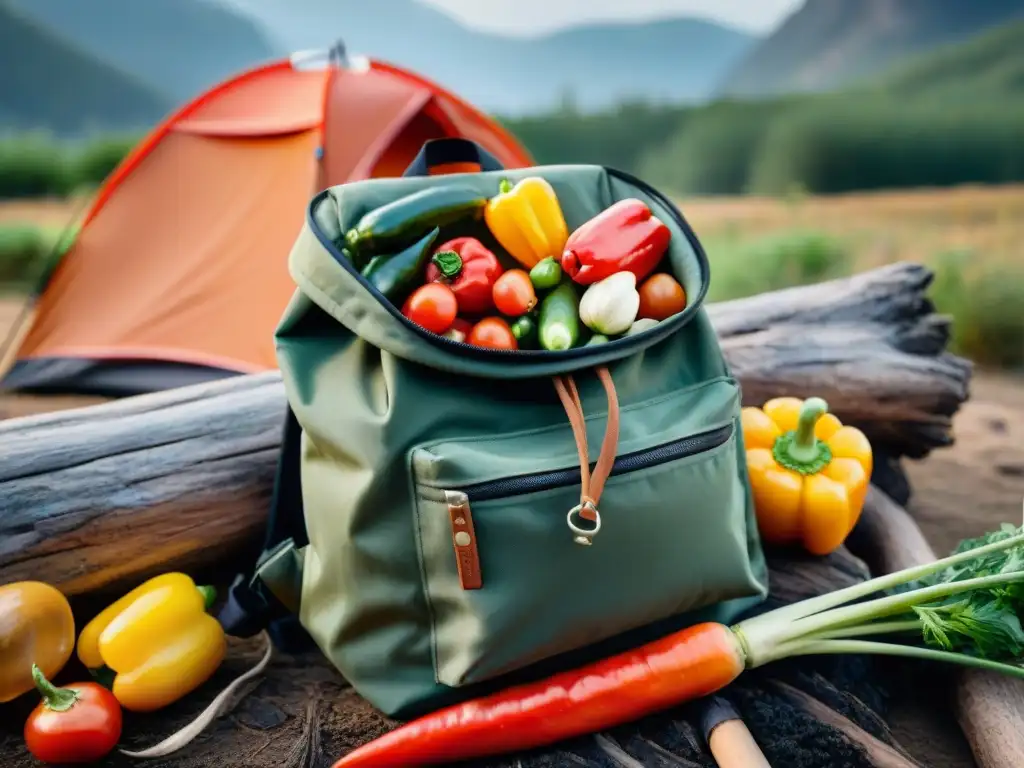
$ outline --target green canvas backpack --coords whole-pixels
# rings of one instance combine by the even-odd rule
[[[271,617],[291,616],[360,694],[388,715],[404,718],[632,646],[699,620],[729,621],[765,598],[767,573],[754,518],[741,435],[739,394],[702,303],[708,287],[708,261],[693,231],[669,199],[631,175],[598,166],[546,166],[505,172],[475,144],[443,139],[427,145],[404,178],[368,180],[327,189],[315,197],[288,261],[297,290],[276,332],[277,353],[290,406],[266,546],[253,574],[237,581],[224,619],[233,635],[252,634]],[[457,182],[494,196],[501,180],[541,174],[557,191],[570,231],[621,198],[641,198],[673,231],[668,258],[690,301],[685,311],[640,334],[563,352],[489,350],[436,336],[409,322],[356,272],[334,242],[368,210],[427,187]],[[432,164],[461,160],[471,150],[482,172],[450,176],[425,175]]]

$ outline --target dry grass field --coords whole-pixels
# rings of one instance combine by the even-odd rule
[[[697,198],[681,200],[682,209],[700,237],[713,245],[723,241],[741,241],[794,230],[815,230],[849,241],[861,268],[902,260],[930,263],[940,254],[955,251],[974,251],[985,266],[1003,264],[1024,265],[1024,185],[1000,187],[966,187],[953,189],[847,195],[782,200],[767,198]]]

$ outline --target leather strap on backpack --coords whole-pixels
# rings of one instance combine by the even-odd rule
[[[581,490],[580,503],[568,512],[567,523],[574,536],[574,542],[588,547],[601,528],[601,522],[598,504],[606,482],[612,471],[616,457],[619,435],[619,407],[617,393],[609,370],[605,367],[598,367],[596,372],[604,387],[608,403],[608,415],[604,437],[595,467],[591,474],[586,424],[582,404],[575,381],[571,375],[555,377],[554,384],[572,428],[580,460],[581,476]],[[577,517],[593,524],[587,528],[582,528],[574,521]]]

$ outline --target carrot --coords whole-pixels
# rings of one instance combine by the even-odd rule
[[[715,623],[702,623],[593,664],[438,711],[407,724],[351,752],[335,763],[334,768],[413,768],[530,749],[623,724],[648,714],[714,693],[735,680],[743,670],[797,656],[842,653],[882,654],[956,663],[1024,678],[1024,631],[1017,616],[1024,615],[1024,528],[1008,527],[964,543],[951,556],[767,612],[729,627]],[[882,635],[916,637],[925,647],[864,639]]]
[[[520,685],[496,694],[435,712],[399,728],[341,758],[333,768],[394,768],[434,764],[499,754],[532,746],[543,746],[635,719],[678,703],[711,694],[732,682],[744,668],[742,651],[730,628],[716,623],[704,623],[682,630],[641,647],[574,670],[563,672],[538,683]]]

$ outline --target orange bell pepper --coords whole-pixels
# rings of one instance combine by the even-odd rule
[[[802,401],[796,398],[784,397],[771,400],[761,408],[747,407],[742,410],[742,423],[748,468],[760,534],[765,543],[776,545],[800,544],[812,554],[825,555],[840,547],[855,525],[863,508],[873,466],[872,448],[865,435],[858,429],[844,425],[828,411],[828,404],[818,397]]]

